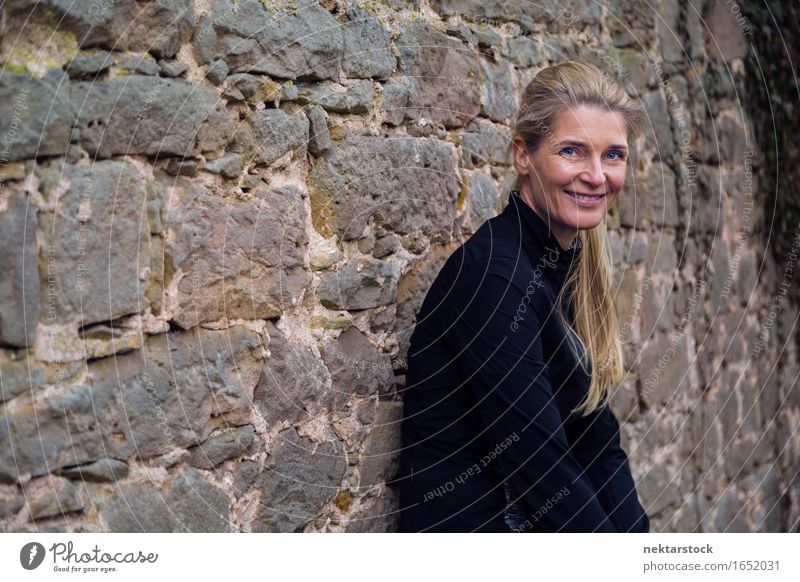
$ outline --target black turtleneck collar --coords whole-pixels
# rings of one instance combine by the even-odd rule
[[[572,263],[577,257],[582,247],[582,242],[580,236],[576,236],[569,248],[563,249],[552,233],[547,224],[521,197],[519,191],[511,190],[509,198],[509,202],[504,212],[508,213],[510,218],[516,222],[520,222],[523,243],[527,246],[533,244],[538,248],[537,256],[546,256],[553,269],[560,275],[564,275],[569,269]]]

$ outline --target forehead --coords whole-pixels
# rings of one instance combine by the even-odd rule
[[[598,107],[581,105],[576,107],[570,107],[559,113],[556,118],[553,130],[554,136],[557,140],[570,139],[593,144],[599,147],[608,144],[627,144],[627,133],[625,120],[622,113],[605,109]]]

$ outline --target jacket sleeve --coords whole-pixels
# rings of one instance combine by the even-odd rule
[[[473,265],[456,278],[445,302],[449,309],[450,323],[443,332],[452,344],[453,353],[466,373],[469,385],[474,394],[493,456],[489,461],[497,463],[514,500],[528,517],[520,531],[603,532],[617,531],[598,498],[592,483],[571,452],[564,430],[561,415],[554,397],[543,356],[539,317],[534,308],[537,293],[543,293],[535,280],[526,285],[513,281],[513,267],[500,269],[501,263],[495,261],[482,267]]]
[[[619,532],[649,532],[650,521],[638,498],[626,453],[620,445],[619,423],[607,403],[588,415],[578,419],[576,427],[577,437],[573,445],[573,451],[578,461],[585,469],[597,492],[598,499]]]

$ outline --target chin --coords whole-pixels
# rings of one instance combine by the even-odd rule
[[[584,220],[579,222],[579,224],[573,226],[574,229],[580,231],[586,230],[590,230],[596,227],[601,222],[600,220],[596,221],[590,220]]]
[[[570,221],[571,227],[580,230],[589,230],[594,228],[600,224],[607,215],[607,211],[602,213],[599,212],[591,216],[586,213],[577,220]]]

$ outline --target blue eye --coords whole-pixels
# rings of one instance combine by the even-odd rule
[[[558,150],[560,151],[558,152],[562,154],[568,150],[576,150],[578,149],[572,146],[568,146]]]
[[[623,153],[617,150],[612,150],[614,151],[609,152],[609,154],[617,154],[619,157],[615,159],[620,160],[624,160],[625,158]]]

